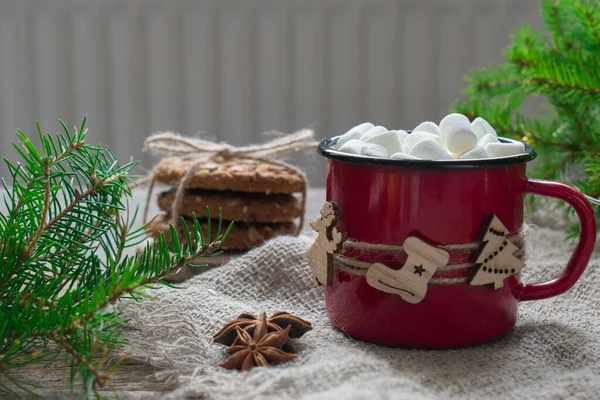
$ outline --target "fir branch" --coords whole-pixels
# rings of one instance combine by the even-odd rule
[[[46,221],[48,213],[50,202],[50,168],[48,159],[44,159],[43,163],[44,175],[44,203],[43,207],[41,220],[40,225],[34,237],[29,241],[28,239],[29,244],[25,248],[23,255],[24,258],[28,258],[31,254],[32,249],[34,248],[38,241],[41,237],[46,227]]]
[[[544,54],[549,51],[549,47],[539,32],[535,32],[528,24],[524,24],[521,28],[517,30],[511,35],[512,43],[504,51],[505,57],[510,61],[509,66],[512,64],[518,71],[522,71],[525,68],[533,66],[540,56],[540,54]]]
[[[116,175],[111,177],[104,180],[100,180],[96,177],[94,169],[91,173],[94,184],[81,194],[76,188],[73,201],[69,204],[57,215],[49,222],[46,225],[44,230],[48,230],[74,209],[81,201],[90,196],[94,196],[97,194],[97,190],[103,186],[115,180],[123,177],[125,175]]]
[[[586,21],[587,21],[589,29],[592,33],[592,35],[595,41],[596,45],[600,46],[600,36],[598,32],[597,23],[593,16],[593,9],[591,8],[585,7],[581,7],[584,13]],[[595,10],[596,12],[597,14],[597,10]]]
[[[52,340],[59,345],[79,363],[93,373],[96,382],[102,387],[105,385],[106,381],[110,379],[110,376],[99,371],[95,366],[88,362],[82,354],[74,349],[58,332],[53,332],[51,336]]]
[[[39,258],[39,260],[45,262],[49,262],[56,258],[61,256],[75,249],[78,245],[84,243],[91,238],[92,233],[98,230],[103,222],[104,221],[98,220],[94,227],[88,228],[83,232],[82,232],[81,236],[77,238],[72,242],[68,246]]]
[[[544,92],[551,93],[553,90],[561,92],[563,95],[567,95],[579,92],[584,95],[595,97],[600,95],[600,88],[583,86],[574,82],[561,82],[560,80],[542,76],[531,76],[526,82],[531,83],[534,88],[535,92]]]
[[[460,100],[452,108],[473,118],[479,116],[486,118],[501,134],[523,140],[537,148],[539,160],[534,164],[531,172],[534,177],[562,180],[579,187],[595,204],[600,205],[600,105],[600,9],[598,1],[582,0],[543,0],[541,8],[545,31],[536,31],[526,24],[511,35],[511,43],[504,51],[507,62],[500,66],[495,65],[471,71],[466,78],[467,85]],[[525,98],[540,97],[546,102],[545,110],[533,119],[524,117],[521,113]]]
[[[469,85],[465,91],[465,95],[477,94],[480,95],[486,94],[493,97],[513,93],[519,91],[522,84],[522,80],[516,68],[511,65],[502,65],[498,66],[493,66],[483,69],[473,69],[466,79]]]
[[[568,50],[575,50],[576,46],[571,38],[567,37],[564,32],[563,21],[565,18],[563,11],[553,0],[545,0],[542,4],[542,14],[547,27],[549,28],[552,34],[554,47],[557,49],[560,47],[564,47]],[[564,7],[566,2],[561,2]]]
[[[567,101],[563,102],[555,99],[554,103],[562,108],[567,116],[574,122],[575,127],[574,132],[577,132],[583,139],[583,145],[585,146],[590,144],[591,140],[591,136],[587,129],[586,125],[583,118],[577,111],[575,106],[571,103]]]
[[[131,197],[129,172],[137,163],[119,165],[110,150],[85,144],[85,119],[80,128],[70,132],[61,121],[64,133],[53,135],[43,133],[37,126],[42,150],[37,150],[24,132],[18,131],[19,142],[15,146],[23,161],[17,164],[7,163],[12,179],[10,186],[4,182],[6,213],[0,216],[0,372],[8,381],[0,380],[0,391],[12,392],[9,383],[21,390],[27,390],[23,382],[17,382],[10,375],[10,369],[40,361],[50,353],[48,344],[53,342],[68,358],[70,365],[69,379],[71,386],[76,377],[81,379],[85,396],[107,384],[110,373],[120,362],[104,367],[108,354],[121,340],[121,329],[126,322],[119,313],[109,310],[110,304],[121,300],[142,298],[149,285],[163,282],[163,278],[188,264],[192,258],[209,256],[218,249],[227,235],[218,236],[210,243],[204,243],[199,223],[195,218],[192,232],[186,233],[193,241],[183,248],[175,235],[171,238],[173,245],[169,246],[164,235],[145,247],[144,252],[126,255],[126,250],[136,246],[144,239],[144,228],[133,229],[136,213],[130,216],[127,198]],[[98,362],[94,361],[99,348],[103,351]],[[104,250],[101,259],[98,249]]]

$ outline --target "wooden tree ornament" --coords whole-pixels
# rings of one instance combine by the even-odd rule
[[[477,258],[469,284],[473,286],[490,285],[495,289],[503,287],[504,283],[504,279],[521,271],[526,264],[514,255],[519,248],[508,239],[509,231],[495,215],[492,216],[487,226],[482,240],[483,246]]]
[[[333,254],[338,253],[341,249],[343,243],[347,238],[346,233],[336,228],[335,226],[339,220],[340,216],[339,206],[334,202],[325,202],[320,213],[320,216],[309,224],[319,234],[314,242],[308,250],[307,255],[308,261],[311,271],[313,282],[319,285],[331,285],[333,280]]]
[[[438,268],[447,264],[449,259],[449,255],[447,251],[434,247],[415,237],[408,237],[403,244],[404,250],[408,256],[406,261],[402,268],[398,270],[394,270],[380,263],[373,263],[367,271],[366,280],[373,287],[384,292],[396,294],[403,298],[406,301],[413,304],[418,303],[424,298],[427,291],[427,285]]]

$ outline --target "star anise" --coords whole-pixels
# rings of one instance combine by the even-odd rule
[[[297,338],[301,337],[308,331],[312,329],[311,323],[289,313],[282,311],[277,311],[269,317],[263,312],[260,319],[255,315],[247,312],[241,314],[235,319],[227,323],[213,338],[215,342],[227,345],[234,345],[238,336],[235,328],[239,327],[251,335],[253,334],[256,327],[263,317],[266,317],[268,332],[278,332],[289,326],[291,327],[289,338]],[[295,352],[288,338],[283,347],[283,351]]]
[[[268,332],[266,314],[263,313],[263,317],[255,327],[253,336],[238,326],[235,326],[235,331],[238,336],[238,344],[229,347],[228,352],[231,356],[224,362],[218,365],[226,369],[238,369],[244,371],[248,370],[256,366],[267,366],[270,364],[278,364],[295,359],[298,355],[287,353],[281,350],[282,347],[289,338],[291,326],[275,332]]]

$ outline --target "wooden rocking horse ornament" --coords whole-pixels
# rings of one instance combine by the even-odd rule
[[[327,286],[333,284],[333,254],[338,253],[347,237],[346,233],[335,227],[340,217],[339,206],[334,202],[325,202],[320,213],[320,216],[309,224],[318,234],[314,242],[308,250],[307,255],[308,261],[311,271],[313,282],[319,285]]]

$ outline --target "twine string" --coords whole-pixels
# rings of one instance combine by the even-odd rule
[[[187,186],[198,168],[209,161],[239,161],[248,160],[283,167],[296,173],[301,179],[303,183],[301,194],[301,203],[303,211],[306,205],[307,189],[307,178],[302,170],[275,158],[287,153],[315,148],[317,144],[313,139],[313,130],[305,129],[287,135],[277,131],[271,132],[282,136],[263,144],[237,147],[224,143],[218,143],[200,138],[189,138],[173,132],[159,132],[152,135],[145,140],[144,149],[157,153],[192,161],[191,165],[178,183],[174,200],[171,207],[171,223],[177,227],[179,221],[180,211]],[[148,218],[149,206],[156,181],[156,167],[144,181],[150,181],[144,208],[143,221],[145,224]],[[301,230],[304,224],[304,213],[302,213],[297,230],[297,235]]]
[[[339,254],[334,254],[334,268],[352,275],[365,276],[372,263],[361,261],[357,259]],[[386,252],[404,252],[403,246],[399,245],[380,244],[364,242],[349,239],[344,242],[343,249]],[[528,251],[526,236],[529,236],[535,228],[533,225],[525,225],[517,233],[506,236],[510,240],[524,244],[521,248],[514,253],[514,256],[525,262]],[[442,245],[435,247],[449,251],[456,250],[475,250],[481,247],[482,242],[471,242],[473,243]],[[455,277],[451,278],[443,277],[434,277],[428,282],[432,284],[449,285],[453,284],[468,283],[468,277]],[[445,272],[473,268],[477,264],[473,262],[462,262],[464,263],[448,264],[442,267],[438,268],[436,272]]]
[[[344,242],[343,249],[348,249],[370,251],[397,252],[401,252],[405,250],[402,245],[379,244],[375,243],[363,242],[349,239]],[[479,248],[482,242],[472,242],[473,243],[443,245],[437,246],[435,247],[449,251],[456,250],[475,250]],[[510,241],[514,240],[519,241],[524,239],[524,233],[520,231],[507,237]]]

